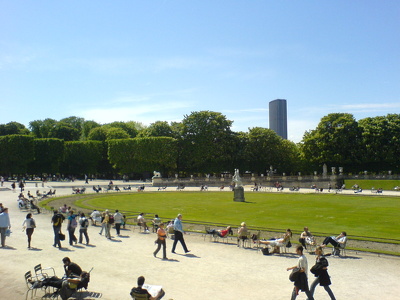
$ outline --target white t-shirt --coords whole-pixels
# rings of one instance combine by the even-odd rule
[[[299,257],[298,264],[297,266],[300,268],[303,268],[306,275],[307,277],[308,269],[308,265],[307,258],[303,255]]]

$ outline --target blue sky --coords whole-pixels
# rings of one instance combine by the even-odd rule
[[[339,1],[133,1],[124,0],[118,1],[101,0],[91,1],[8,1],[0,0],[0,124],[15,121],[28,125],[30,121],[51,118],[58,120],[65,117],[76,116],[102,123],[135,120],[147,125],[158,120],[167,121],[180,121],[193,111],[207,110],[220,112],[233,122],[233,131],[247,131],[249,127],[268,127],[268,102],[275,99],[288,99],[288,138],[298,143],[306,130],[314,129],[322,117],[333,112],[350,112],[358,119],[400,112],[400,1]]]

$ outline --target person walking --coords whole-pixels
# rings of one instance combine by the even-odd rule
[[[104,218],[102,222],[102,224],[104,227],[105,231],[105,235],[107,239],[111,239],[110,228],[111,230],[111,225],[109,221],[110,221],[110,217],[108,209],[104,211]]]
[[[72,246],[74,242],[77,243],[77,239],[75,235],[75,231],[78,225],[76,218],[76,215],[73,214],[75,213],[71,210],[67,219],[68,221],[67,225],[67,229],[69,234],[69,244]]]
[[[114,220],[116,232],[117,236],[120,236],[120,230],[123,220],[123,215],[118,211],[120,210],[116,210],[114,216]]]
[[[83,240],[83,234],[85,237],[86,241],[86,245],[90,244],[89,243],[89,237],[87,231],[89,224],[89,220],[86,218],[84,213],[81,213],[80,216],[79,222],[80,226],[79,233],[79,243],[81,244]]]
[[[31,238],[34,231],[34,228],[36,228],[36,224],[34,219],[32,218],[32,214],[30,213],[29,212],[26,216],[26,218],[23,223],[22,225],[24,230],[25,228],[28,241],[28,249],[32,248],[31,247]]]
[[[105,215],[106,215],[106,211],[105,211],[101,213],[101,229],[99,233],[101,236],[103,232],[105,230],[106,224],[104,221]]]
[[[182,222],[182,216],[183,215],[179,214],[178,215],[174,222],[174,233],[175,237],[172,249],[172,253],[175,253],[176,245],[179,240],[186,254],[187,253],[191,251],[189,250],[188,250],[184,240],[183,234],[185,233],[183,229]]]
[[[319,284],[324,287],[324,288],[332,300],[336,300],[336,299],[332,291],[329,286],[331,283],[330,277],[328,273],[327,268],[329,264],[327,260],[324,256],[323,254],[323,250],[321,246],[317,246],[315,253],[317,255],[316,260],[316,264],[311,268],[311,272],[315,275],[316,279],[313,282],[310,287],[310,292],[313,297],[315,289],[319,282]]]
[[[7,246],[5,245],[6,235],[7,229],[10,229],[11,227],[10,220],[8,212],[8,208],[3,208],[2,212],[0,214],[0,226],[1,244],[1,248],[5,248]]]
[[[153,254],[155,258],[161,247],[162,245],[163,249],[163,260],[167,260],[168,259],[166,256],[166,237],[167,235],[165,230],[164,229],[164,223],[160,223],[158,228],[157,231],[157,238],[158,236],[156,243],[158,244],[157,248]]]
[[[308,283],[307,274],[308,266],[307,259],[303,254],[303,250],[304,248],[300,245],[296,247],[296,252],[299,256],[298,262],[296,266],[291,267],[287,268],[287,271],[292,270],[296,268],[299,268],[299,274],[294,282],[294,286],[291,298],[291,300],[295,300],[298,295],[299,291],[300,290],[305,292],[309,300],[314,300],[313,296],[312,295],[309,290]]]
[[[61,228],[62,224],[65,219],[65,218],[60,212],[59,214],[57,210],[54,210],[54,214],[51,220],[52,224],[53,224],[54,238],[54,242],[53,247],[57,247],[58,246],[60,250],[61,248],[61,243],[60,238]]]

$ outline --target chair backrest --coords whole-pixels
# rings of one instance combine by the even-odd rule
[[[34,269],[35,273],[37,274],[42,272],[42,269],[41,264],[39,264],[35,266]]]
[[[132,299],[137,300],[149,300],[149,298],[147,294],[142,294],[131,292]]]
[[[24,276],[26,281],[28,282],[28,279],[31,279],[32,277],[31,271],[27,271],[29,272],[26,272]]]

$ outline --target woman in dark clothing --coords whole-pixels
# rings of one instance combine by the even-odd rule
[[[30,213],[28,213],[25,220],[24,221],[22,225],[25,229],[26,227],[26,233],[28,240],[28,247],[30,250],[31,246],[31,238],[34,231],[34,229],[36,226],[34,219],[32,218],[32,214]]]
[[[319,284],[324,287],[324,288],[329,295],[331,299],[332,300],[336,300],[336,299],[332,291],[329,286],[331,283],[330,277],[328,273],[327,268],[329,264],[327,260],[323,255],[323,251],[321,246],[318,246],[315,252],[317,256],[316,259],[316,264],[311,268],[311,272],[315,275],[316,279],[314,281],[311,285],[310,290],[311,295],[313,295],[316,287]]]

